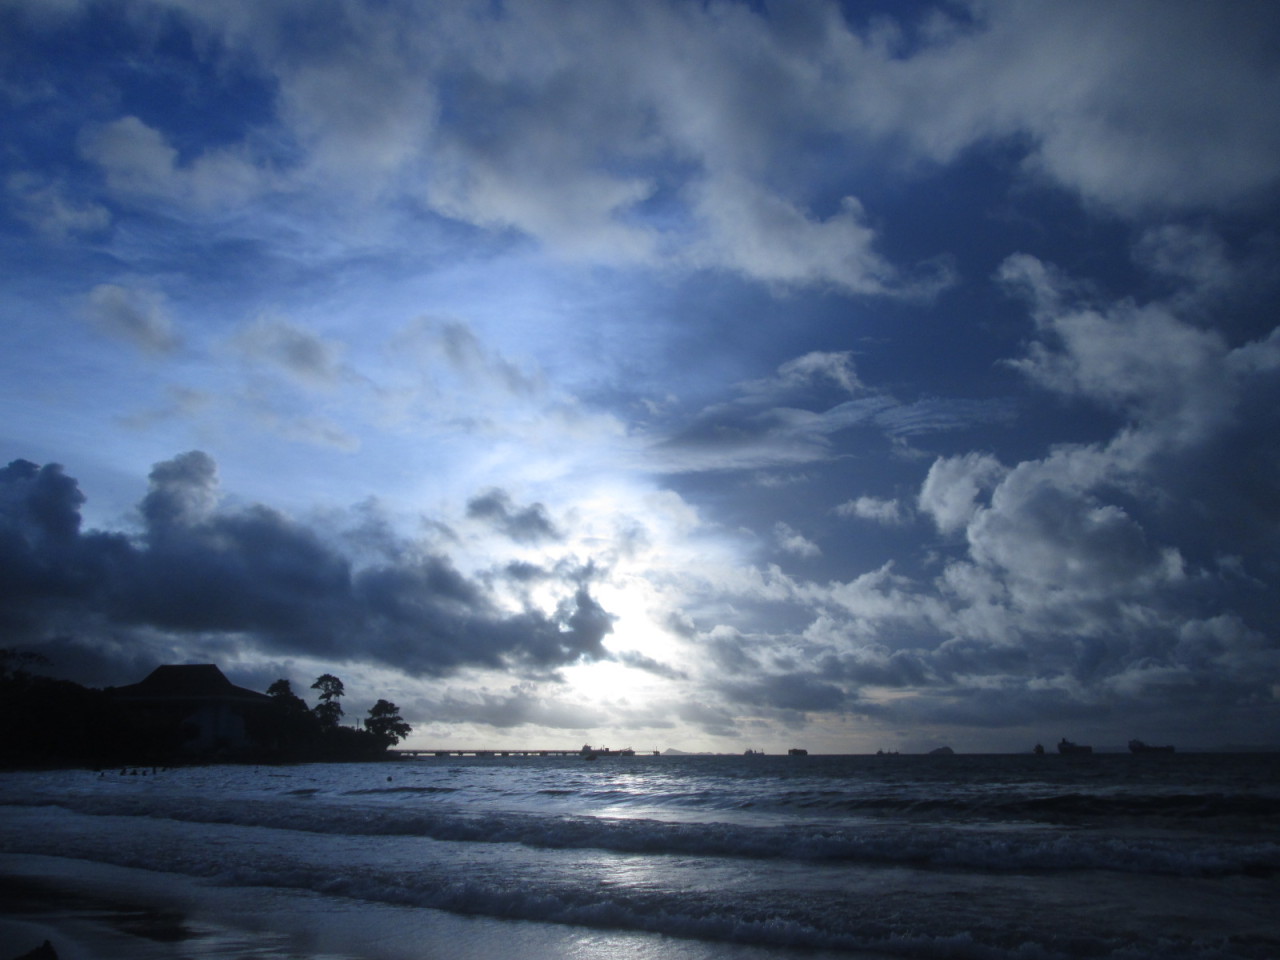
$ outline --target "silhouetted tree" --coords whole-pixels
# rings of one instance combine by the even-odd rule
[[[342,681],[335,676],[327,673],[322,675],[311,685],[311,689],[320,691],[320,703],[312,710],[325,730],[336,728],[339,724],[343,713],[339,700],[345,693]]]
[[[320,722],[303,699],[294,694],[290,682],[285,679],[278,679],[269,686],[267,692],[272,699],[271,708],[264,716],[254,719],[263,726],[252,730],[255,739],[266,746],[292,754],[305,750],[319,738]]]
[[[385,747],[389,747],[408,736],[412,728],[400,715],[398,707],[394,703],[380,698],[369,711],[369,717],[363,721],[365,729],[375,736]]]

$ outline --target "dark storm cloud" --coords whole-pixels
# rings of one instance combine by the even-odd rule
[[[486,521],[513,540],[520,543],[535,543],[547,540],[556,540],[561,537],[542,503],[536,503],[521,509],[515,509],[508,493],[498,489],[493,489],[469,501],[466,511],[469,517]]]
[[[106,650],[114,663],[136,663],[145,647],[161,658],[186,643],[204,652],[222,647],[380,663],[418,675],[437,675],[470,665],[548,670],[581,659],[600,659],[614,618],[590,595],[591,568],[576,567],[562,578],[563,595],[552,615],[530,607],[514,613],[500,607],[481,582],[462,575],[446,557],[403,542],[379,560],[358,566],[315,532],[261,504],[228,512],[217,509],[217,467],[208,455],[194,451],[156,465],[139,511],[145,525],[140,539],[79,530],[83,493],[58,465],[39,466],[19,459],[0,472],[0,615],[10,644],[39,645],[58,639],[60,651],[85,650],[83,661],[113,681],[122,679],[101,662]]]

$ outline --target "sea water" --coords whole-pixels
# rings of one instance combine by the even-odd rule
[[[294,940],[319,953],[377,960],[546,957],[807,958],[1269,958],[1280,957],[1280,756],[1269,754],[1110,754],[1051,756],[764,756],[504,757],[431,757],[384,763],[0,773],[0,872],[66,883],[123,883],[184,893],[186,910]],[[162,956],[198,957],[191,937]]]

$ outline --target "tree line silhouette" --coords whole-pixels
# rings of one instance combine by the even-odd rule
[[[411,726],[402,719],[395,704],[384,699],[377,701],[359,727],[341,725],[344,712],[340,702],[345,693],[343,682],[336,676],[325,673],[310,686],[319,692],[317,706],[309,708],[304,700],[295,694],[288,679],[279,679],[268,687],[267,694],[271,699],[270,709],[253,718],[261,725],[250,729],[250,735],[285,756],[312,759],[360,759],[380,755],[411,732]]]
[[[115,695],[115,688],[96,689],[38,673],[48,662],[40,654],[0,648],[0,767],[59,765],[110,766],[120,764],[166,764],[222,760],[262,763],[383,759],[389,748],[412,732],[394,703],[380,698],[358,726],[344,726],[341,700],[345,693],[341,679],[326,672],[310,686],[319,693],[314,708],[294,693],[288,680],[273,682],[261,704],[243,711],[245,742],[213,751],[193,752],[190,747],[190,725],[181,712],[146,709]]]

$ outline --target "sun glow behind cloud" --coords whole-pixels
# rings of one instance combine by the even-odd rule
[[[153,662],[217,659],[254,683],[326,668],[394,691],[432,738],[554,740],[570,731],[643,729],[685,748],[780,745],[802,735],[830,749],[887,746],[890,733],[1021,748],[1037,718],[1116,726],[1164,725],[1179,740],[1219,725],[1238,737],[1274,721],[1277,615],[1274,604],[1276,346],[1277,16],[1265,5],[1072,4],[1055,6],[688,3],[343,4],[299,33],[289,3],[13,2],[0,11],[0,96],[11,134],[0,174],[5,437],[5,570],[59,572],[48,595],[16,589],[0,611],[15,640],[57,653],[86,680],[128,683]],[[211,503],[200,515],[159,507]]]

